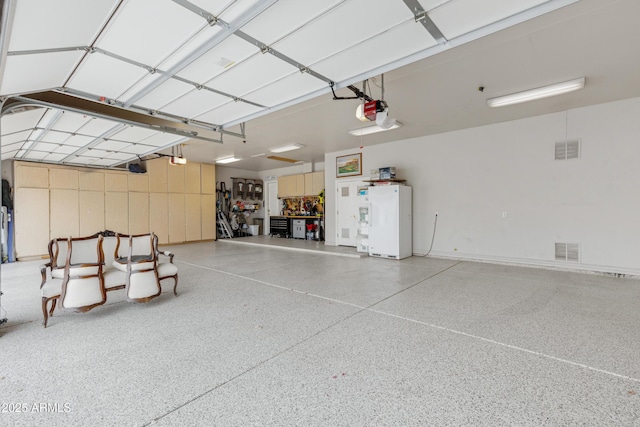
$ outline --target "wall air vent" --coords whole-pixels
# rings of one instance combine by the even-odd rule
[[[566,140],[568,141],[556,142],[555,145],[555,160],[580,159],[580,140]]]
[[[580,262],[580,243],[555,243],[555,258],[557,261],[572,262]]]

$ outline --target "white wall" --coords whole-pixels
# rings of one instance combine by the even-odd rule
[[[627,100],[493,125],[367,147],[363,148],[363,169],[366,176],[371,168],[396,166],[397,175],[413,187],[413,254],[425,254],[430,247],[436,210],[438,214],[437,230],[431,254],[467,259],[480,259],[640,275],[640,119],[640,98]],[[582,149],[581,160],[554,161],[554,144],[565,139],[581,139]],[[335,157],[357,151],[333,153],[325,155],[327,195],[327,212],[335,212]],[[555,261],[554,242],[581,243],[581,260],[580,264]],[[327,244],[335,244],[335,214],[327,214],[326,219]]]

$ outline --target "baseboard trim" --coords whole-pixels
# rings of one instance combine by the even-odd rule
[[[611,277],[626,278],[640,280],[640,269],[635,269],[622,267],[594,265],[575,263],[563,263],[554,261],[522,259],[521,258],[497,257],[473,254],[463,254],[433,251],[427,255],[432,258],[458,260],[505,265],[538,268],[550,270],[574,272],[588,274],[594,274]],[[414,253],[414,256],[424,256],[427,254]]]

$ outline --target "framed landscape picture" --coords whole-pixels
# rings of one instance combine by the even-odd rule
[[[342,156],[336,157],[336,177],[339,178],[343,177],[352,176],[362,175],[362,153],[358,153]]]

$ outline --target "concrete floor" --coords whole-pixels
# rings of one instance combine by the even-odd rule
[[[331,256],[221,241],[170,246],[180,270],[179,296],[174,298],[168,282],[162,295],[147,304],[128,304],[121,294],[110,294],[107,304],[85,313],[56,312],[45,330],[41,325],[38,261],[2,265],[2,304],[10,323],[0,328],[0,425],[96,426],[127,425],[286,426],[460,426],[545,425],[640,426],[640,281],[593,275],[418,257],[401,260]]]

